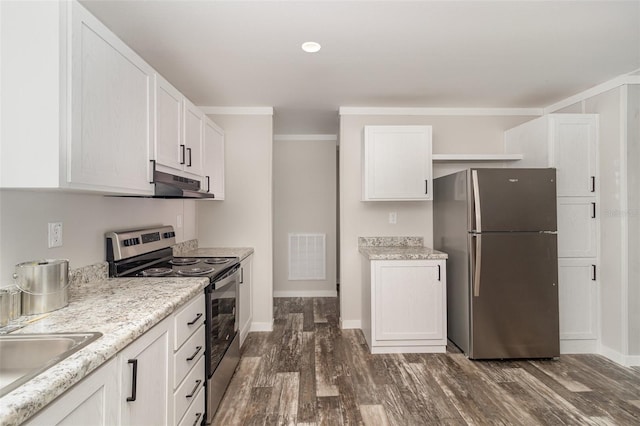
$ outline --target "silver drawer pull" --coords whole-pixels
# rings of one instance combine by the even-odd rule
[[[198,379],[195,386],[191,392],[191,393],[185,396],[187,398],[192,398],[195,394],[200,386],[200,385],[202,382],[202,380]]]
[[[201,318],[203,314],[202,313],[198,313],[194,319],[186,324],[190,326],[193,325]]]
[[[196,346],[196,351],[190,357],[186,358],[186,361],[192,361],[201,350],[202,348],[202,346]]]

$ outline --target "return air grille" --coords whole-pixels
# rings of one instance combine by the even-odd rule
[[[326,234],[309,234],[289,233],[289,273],[288,280],[326,280],[326,248],[325,246]]]

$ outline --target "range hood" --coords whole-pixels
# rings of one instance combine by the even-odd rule
[[[156,198],[180,198],[203,199],[213,199],[215,194],[208,192],[200,191],[200,181],[154,170],[154,177],[155,191],[153,197]]]

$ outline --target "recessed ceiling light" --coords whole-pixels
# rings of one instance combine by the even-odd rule
[[[305,52],[310,53],[314,53],[318,52],[321,48],[321,45],[316,42],[310,41],[302,44],[302,48]]]

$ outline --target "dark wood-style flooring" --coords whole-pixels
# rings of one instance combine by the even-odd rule
[[[243,347],[241,360],[214,420],[215,425],[547,425],[640,425],[640,370],[620,366],[599,355],[562,355],[559,360],[513,361],[470,361],[453,346],[444,354],[412,354],[370,355],[361,330],[341,330],[338,325],[338,301],[334,298],[278,298],[274,304],[274,332],[250,333]]]

